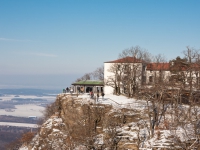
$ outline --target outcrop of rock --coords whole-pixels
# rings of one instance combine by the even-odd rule
[[[61,94],[58,95],[54,105],[55,113],[47,120],[41,126],[40,130],[29,145],[27,145],[27,148],[33,150],[44,150],[53,149],[58,150],[83,149],[114,149],[118,146],[118,150],[123,149],[136,149],[137,147],[133,138],[128,138],[127,135],[119,130],[119,126],[121,127],[126,125],[136,119],[137,120],[138,116],[129,114],[129,109],[119,110],[115,111],[111,105],[100,104],[96,104],[91,100],[83,99],[67,95]]]
[[[62,94],[58,95],[54,105],[54,114],[47,120],[41,126],[40,130],[31,142],[26,147],[30,150],[87,150],[91,149],[100,150],[134,150],[138,149],[142,144],[143,149],[150,147],[153,148],[169,148],[176,147],[173,142],[173,137],[168,136],[171,134],[166,134],[167,132],[156,130],[155,137],[150,139],[146,133],[149,131],[148,126],[145,120],[145,113],[146,112],[131,108],[125,108],[117,109],[113,108],[111,104],[97,104],[92,100],[88,99],[84,99],[73,96]]]

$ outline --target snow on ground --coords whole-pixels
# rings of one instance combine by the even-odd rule
[[[139,110],[143,110],[145,107],[146,102],[141,100],[137,100],[133,98],[128,98],[122,95],[116,96],[118,95],[107,94],[109,95],[105,95],[103,99],[102,96],[100,96],[98,101],[95,101],[95,99],[93,99],[93,103],[94,102],[102,104],[111,104],[115,109],[126,108],[131,108]],[[77,97],[81,98],[86,99],[88,100],[91,100],[90,95],[88,94],[82,94]]]
[[[3,110],[5,109],[0,109],[0,115],[4,115],[17,116],[23,117],[34,116],[41,117],[43,115],[42,112],[45,108],[44,107],[33,104],[26,104],[22,105],[15,105],[16,109],[11,109],[15,111],[11,112],[10,112]],[[3,101],[10,101],[10,100],[15,98],[30,99],[44,99],[50,102],[51,102],[55,101],[56,97],[56,95],[47,96],[43,96],[27,95],[2,95],[4,96],[0,96],[0,102]]]
[[[138,135],[140,138],[143,137],[144,141],[142,141],[142,145],[144,144],[146,150],[149,148],[151,149],[152,147],[157,148],[166,148],[173,144],[173,140],[170,139],[171,134],[170,130],[162,129],[155,130],[155,134],[153,138],[148,139],[148,130],[149,130],[146,126],[145,120],[141,120],[137,122],[128,123],[130,124],[124,126],[119,130],[124,134],[124,138],[129,137],[129,139],[133,141],[133,140],[138,138]],[[142,114],[144,110],[145,108],[146,110],[146,101],[142,100],[137,100],[133,98],[128,98],[124,96],[120,95],[119,96],[115,95],[105,95],[103,99],[101,95],[98,101],[94,98],[95,99],[91,99],[89,93],[84,93],[86,94],[80,94],[79,93],[78,98],[82,98],[82,102],[85,103],[91,102],[95,103],[104,104],[110,104],[112,105],[114,109],[129,108],[131,108],[140,111],[142,115],[146,114]],[[51,129],[53,125],[52,122],[53,118],[50,118],[50,119],[46,121],[44,125],[45,125],[47,129]],[[180,129],[176,131],[181,133],[178,134],[183,137],[182,135],[184,132]],[[68,94],[62,93],[58,95],[62,95],[66,96],[70,94]],[[59,132],[59,130],[55,129],[53,129],[53,133],[55,132]],[[145,127],[143,128],[139,128],[138,124],[142,124],[140,125]],[[19,149],[22,150],[26,150],[25,146],[24,149]],[[56,121],[61,123],[61,120]],[[78,96],[72,96],[75,98]],[[76,93],[72,94],[75,95],[75,94]],[[148,125],[148,120],[147,123]]]
[[[140,111],[140,114],[143,114],[145,109],[147,109],[146,102],[145,100],[137,100],[133,98],[130,98],[130,99],[124,96],[120,95],[121,96],[113,95],[106,95],[105,94],[104,99],[100,96],[99,101],[96,102],[95,100],[92,101],[97,103],[104,104],[110,104],[112,105],[114,109],[127,108],[131,108]],[[155,132],[154,137],[148,140],[143,141],[146,146],[146,148],[159,147],[159,148],[166,147],[164,148],[171,146],[169,145],[173,144],[173,140],[169,137],[173,135],[170,130],[160,129],[162,130],[155,130]],[[128,130],[128,126],[123,127],[121,130],[124,134],[129,135],[132,139],[137,138],[137,132],[139,132],[140,136],[147,135],[148,133],[148,129],[146,128],[145,130],[145,128],[139,131],[137,128],[138,128],[137,123],[132,122],[131,128],[129,127],[132,130]],[[179,127],[177,131],[176,129],[175,131],[177,135],[180,139],[182,141],[186,141],[189,139],[184,138],[186,133],[185,134],[185,130],[182,129],[184,128]],[[80,98],[82,98],[91,102],[91,99],[89,94],[84,94],[77,96]],[[187,129],[187,134],[190,135],[191,133],[191,139],[193,135],[194,136],[193,132],[194,132],[192,127],[188,128]],[[180,106],[186,108],[189,106],[185,105]],[[198,106],[197,110],[199,110],[200,109]],[[140,122],[139,120],[138,124]],[[160,137],[157,136],[160,135]],[[190,129],[191,131],[188,130]]]
[[[44,107],[35,105],[33,104],[26,104],[22,105],[15,105],[16,109],[12,109],[15,111],[11,112],[5,111],[4,109],[0,109],[0,115],[8,115],[12,116],[25,117],[31,116],[42,117],[43,113],[41,112],[45,110],[45,108]]]
[[[28,147],[24,146],[25,147],[21,147],[20,150],[28,150]]]

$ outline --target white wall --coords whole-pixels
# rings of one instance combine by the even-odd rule
[[[114,63],[104,63],[104,83],[107,83],[105,82],[107,81],[109,77],[114,77],[114,73],[110,72],[109,71],[109,70],[113,64]],[[104,93],[107,94],[113,94],[114,90],[115,89],[110,86],[108,86],[105,84],[104,87]]]
[[[115,78],[115,74],[109,71],[110,69],[115,63],[104,63],[104,85],[105,83],[104,88],[104,93],[107,94],[113,94],[114,92],[114,88],[110,86],[106,85],[106,81],[108,81],[109,77],[114,79]],[[135,64],[138,66],[137,76],[140,76],[140,78],[137,78],[139,86],[141,84],[142,68],[142,64],[140,63]],[[124,62],[123,64],[125,64]]]
[[[149,82],[149,77],[152,76],[153,76],[153,83],[155,79],[155,73],[158,78],[160,72],[158,71],[153,71],[147,70],[146,73],[146,82],[147,84],[151,82]],[[171,72],[169,71],[164,71],[161,73],[165,74],[163,76],[163,80],[169,81],[169,77],[171,76]]]

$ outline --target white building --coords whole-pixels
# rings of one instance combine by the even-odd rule
[[[125,90],[123,85],[123,79],[133,77],[130,72],[131,70],[136,78],[135,79],[137,83],[137,87],[139,87],[142,85],[151,85],[155,83],[159,83],[161,81],[167,83],[172,80],[172,78],[172,77],[176,77],[178,74],[185,78],[184,79],[181,84],[184,82],[185,89],[189,88],[186,86],[192,83],[192,87],[198,89],[200,88],[200,64],[191,63],[189,66],[183,66],[179,69],[178,73],[174,74],[174,68],[173,70],[174,63],[146,63],[134,57],[126,57],[124,58],[112,61],[104,62],[104,90],[105,94],[113,94],[116,89],[114,89],[120,87],[120,91],[122,94]],[[128,77],[126,73],[127,69],[129,70],[129,75]],[[173,82],[175,81],[178,85],[178,81],[173,80]],[[120,79],[117,78],[120,76]],[[192,78],[192,82],[190,82],[191,80]],[[118,85],[114,84],[118,83]]]
[[[156,80],[170,81],[169,80],[169,79],[171,76],[170,67],[170,63],[149,63],[146,65],[145,74],[145,84],[152,84],[156,82]]]
[[[126,57],[124,58],[112,61],[104,62],[104,90],[105,94],[113,94],[115,89],[114,90],[115,85],[113,85],[116,81],[119,75],[120,73],[120,78],[122,75],[125,79],[127,77],[126,75],[126,71],[129,70],[138,70],[135,72],[135,76],[137,76],[137,79],[136,79],[139,85],[141,85],[142,79],[144,74],[143,71],[144,71],[146,67],[142,62],[141,60],[137,59],[134,57]],[[122,86],[122,81],[119,86],[120,89],[123,93],[124,88]]]

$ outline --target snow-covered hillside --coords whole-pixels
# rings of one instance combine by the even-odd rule
[[[167,103],[162,105],[157,105],[156,109],[149,101],[143,100],[129,99],[123,96],[107,95],[103,98],[101,96],[98,101],[90,98],[90,95],[86,94],[80,95],[77,97],[64,94],[59,94],[56,101],[56,107],[57,111],[42,125],[40,130],[30,144],[25,144],[20,150],[30,149],[33,150],[54,149],[58,150],[73,149],[81,150],[88,149],[105,149],[109,150],[116,149],[121,150],[130,149],[157,149],[161,148],[172,149],[176,148],[179,149],[197,149],[200,145],[199,140],[200,120],[199,122],[200,111],[199,107],[195,106],[190,108],[188,106],[182,105],[175,106]],[[191,109],[193,115],[188,118],[187,113],[188,109]],[[158,111],[163,107],[165,111]],[[157,120],[157,122],[153,122],[153,120]]]

